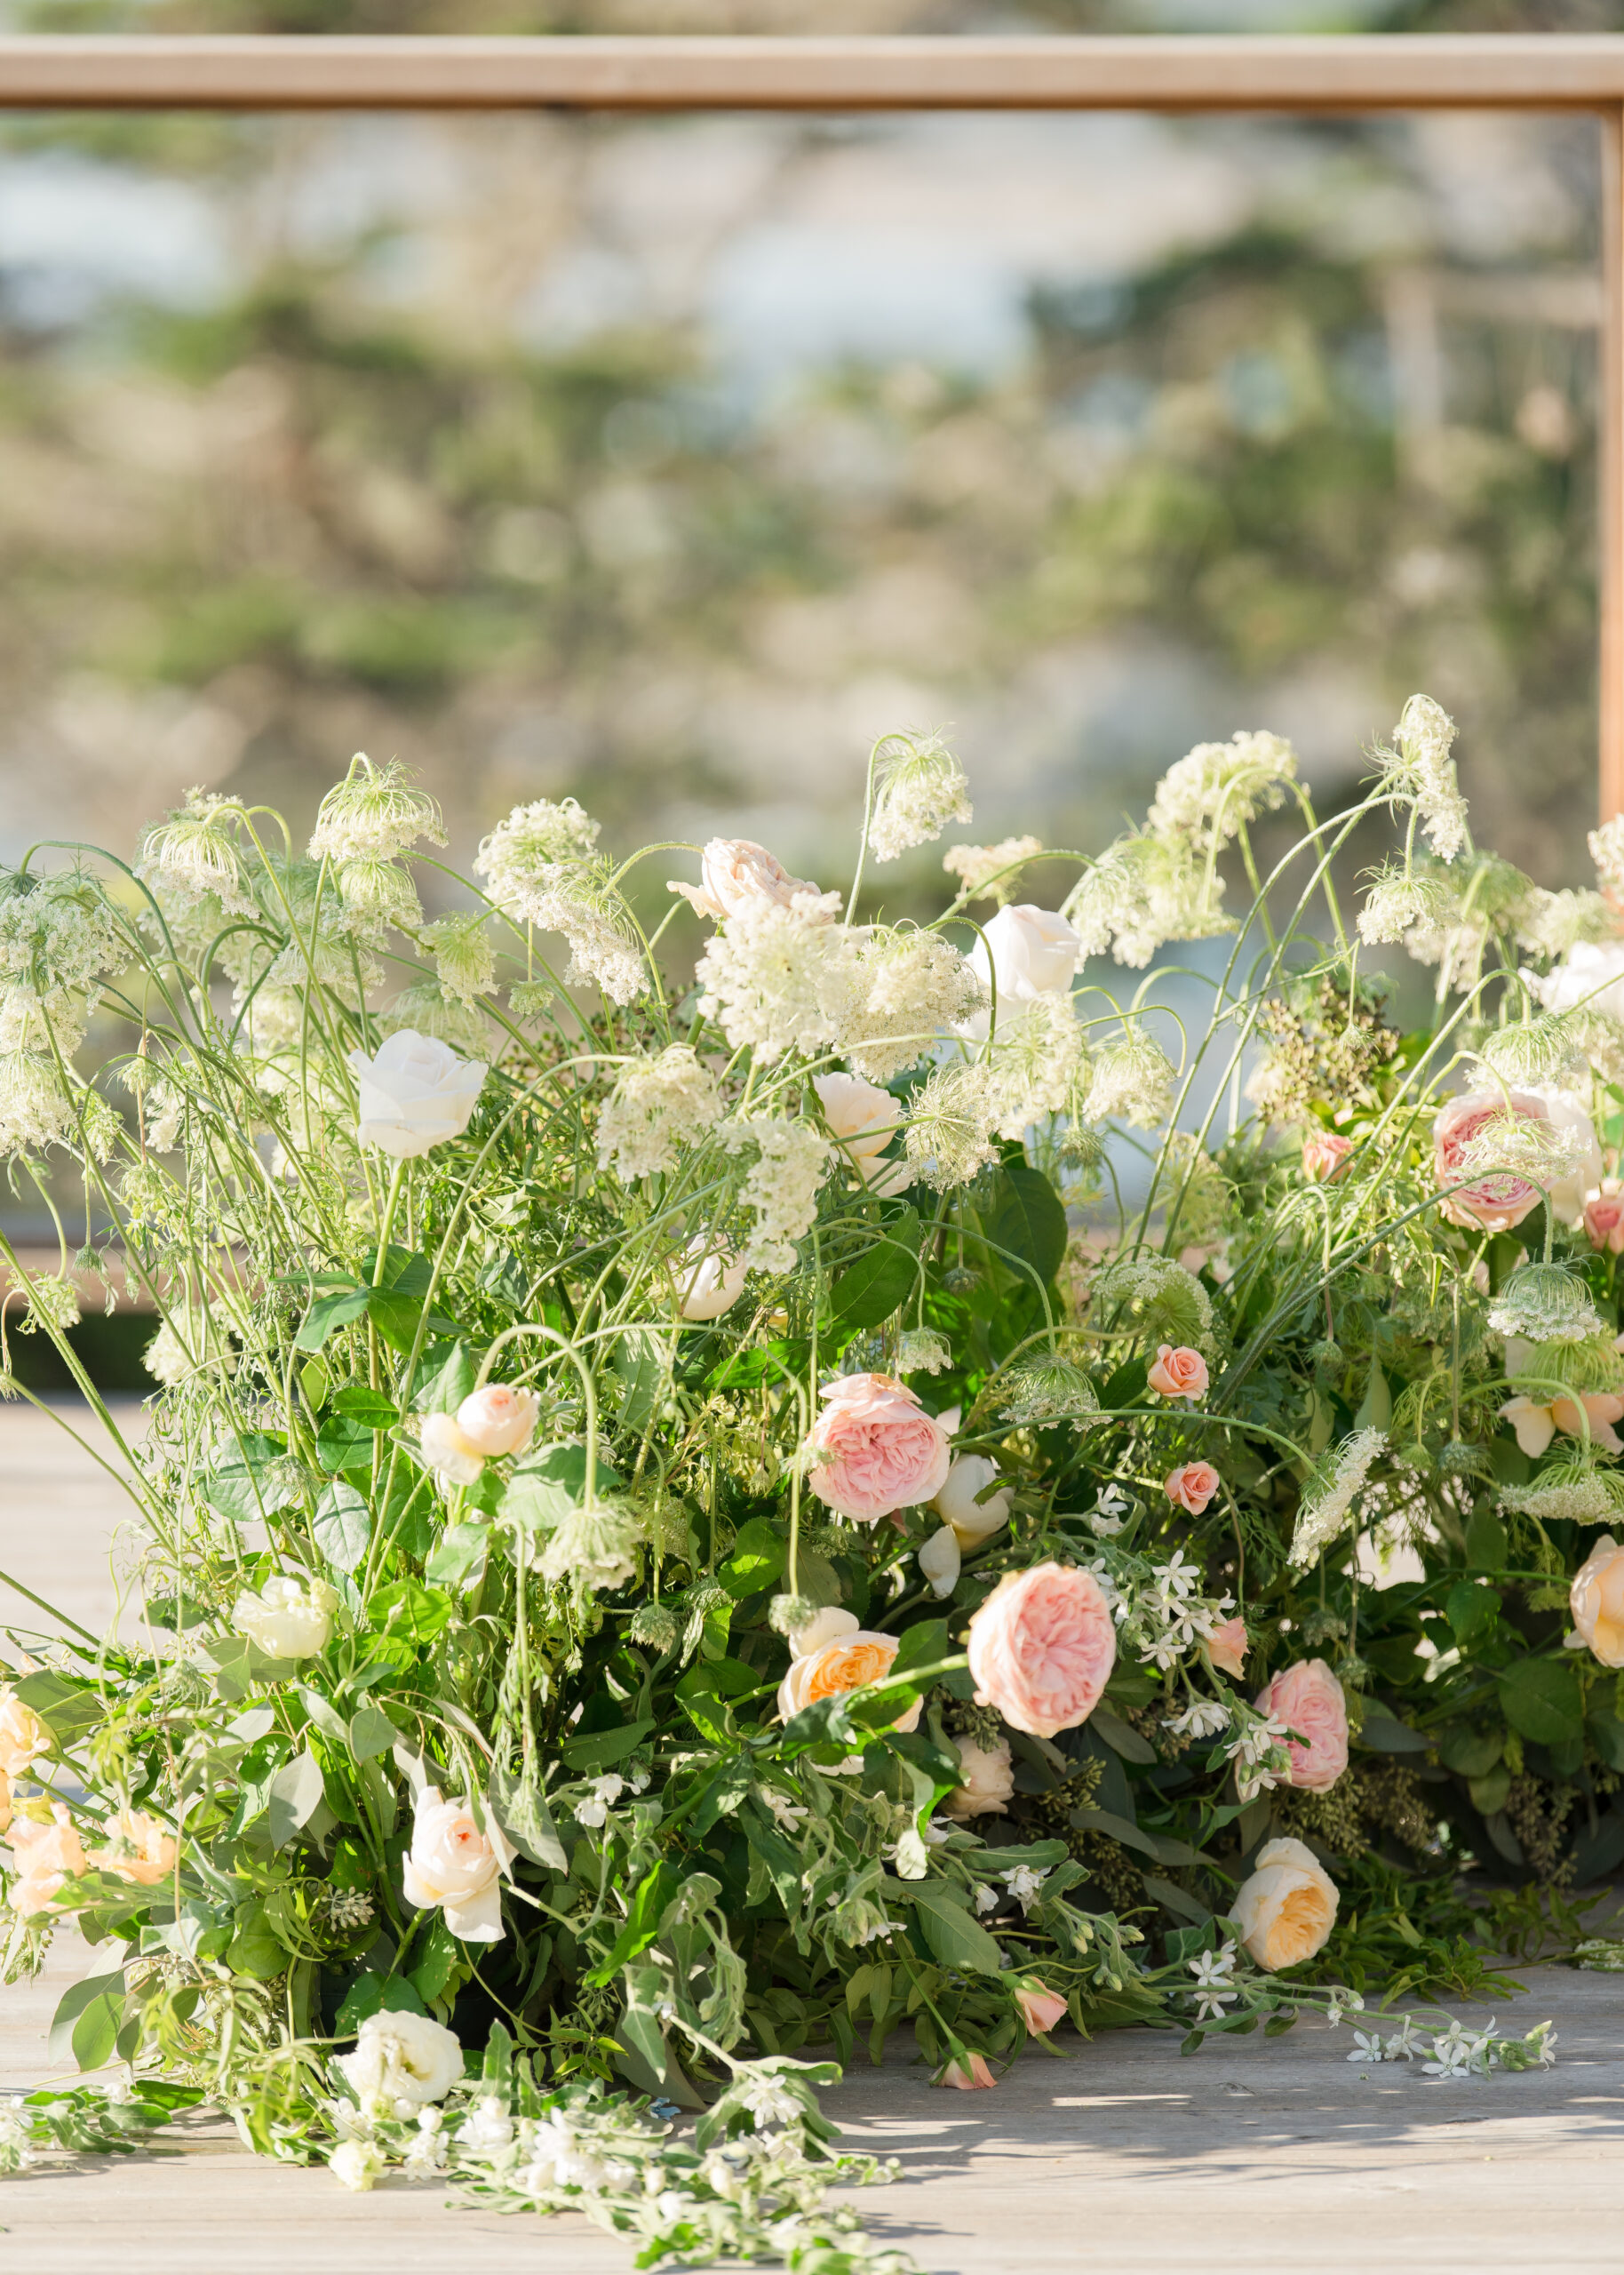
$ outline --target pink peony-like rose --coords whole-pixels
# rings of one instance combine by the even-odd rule
[[[1349,1156],[1354,1150],[1353,1141],[1343,1136],[1333,1133],[1317,1133],[1304,1139],[1301,1155],[1302,1174],[1314,1182],[1328,1182],[1339,1176]]]
[[[900,1508],[932,1500],[946,1482],[951,1461],[948,1432],[923,1410],[914,1394],[888,1375],[864,1373],[841,1377],[821,1393],[824,1406],[813,1428],[810,1445],[820,1458],[808,1473],[811,1489],[829,1506],[855,1522],[872,1523]]]
[[[1584,1227],[1595,1249],[1617,1255],[1624,1251],[1624,1193],[1604,1188],[1587,1202],[1584,1211]]]
[[[1528,1088],[1501,1091],[1497,1088],[1468,1092],[1446,1103],[1433,1125],[1436,1184],[1441,1188],[1459,1187],[1442,1202],[1442,1215],[1453,1224],[1497,1233],[1515,1228],[1545,1198],[1539,1185],[1509,1171],[1490,1171],[1462,1185],[1463,1161],[1470,1145],[1487,1128],[1513,1115],[1521,1120],[1543,1122],[1580,1139],[1585,1156],[1576,1171],[1553,1181],[1550,1194],[1553,1214],[1572,1222],[1582,1214],[1582,1193],[1600,1179],[1602,1158],[1593,1126],[1580,1102],[1564,1090]]]
[[[19,1873],[9,1892],[11,1910],[19,1917],[33,1917],[49,1909],[68,1879],[84,1874],[88,1867],[79,1837],[65,1805],[55,1804],[52,1819],[48,1824],[24,1817],[13,1821],[8,1835]]]
[[[1015,1985],[1015,1997],[1027,2030],[1035,2034],[1047,2034],[1067,2013],[1067,2000],[1051,1992],[1037,1978]]]
[[[673,882],[667,889],[685,898],[700,915],[720,922],[746,909],[766,904],[788,908],[797,894],[819,895],[817,885],[792,876],[768,850],[755,842],[717,837],[708,842],[702,852],[702,887]]]
[[[1624,1667],[1624,1550],[1609,1533],[1599,1537],[1571,1585],[1571,1606],[1576,1631],[1572,1647],[1586,1646],[1604,1666]]]
[[[1170,1501],[1195,1515],[1202,1514],[1218,1489],[1221,1481],[1219,1473],[1212,1465],[1201,1459],[1181,1465],[1166,1478],[1164,1489]]]
[[[1297,1736],[1286,1740],[1291,1766],[1286,1783],[1310,1792],[1325,1792],[1334,1785],[1348,1767],[1348,1720],[1342,1687],[1323,1659],[1297,1662],[1277,1674],[1258,1696],[1258,1711],[1272,1716]]]
[[[1206,1639],[1206,1648],[1209,1659],[1214,1665],[1238,1680],[1244,1678],[1246,1653],[1248,1648],[1248,1638],[1244,1620],[1238,1616],[1233,1616],[1224,1622]]]
[[[120,1808],[107,1822],[107,1845],[90,1852],[89,1863],[107,1873],[138,1885],[153,1886],[172,1874],[178,1858],[177,1842],[147,1812]]]
[[[1049,1561],[1020,1574],[1007,1574],[970,1621],[967,1647],[969,1669],[976,1685],[975,1704],[993,1706],[1013,1728],[1047,1740],[1087,1720],[1104,1689],[1116,1659],[1116,1630],[1103,1592],[1093,1574]]]
[[[1148,1372],[1148,1387],[1163,1397],[1192,1401],[1205,1395],[1209,1385],[1207,1364],[1199,1353],[1186,1346],[1173,1347],[1163,1344]]]
[[[456,1412],[456,1426],[474,1453],[486,1457],[498,1457],[518,1452],[529,1444],[536,1427],[539,1411],[539,1398],[534,1392],[502,1385],[489,1385],[466,1397]]]
[[[950,2059],[937,2081],[939,2085],[961,2090],[986,2089],[995,2087],[997,2081],[985,2057],[978,2052],[966,2052],[965,2063]]]

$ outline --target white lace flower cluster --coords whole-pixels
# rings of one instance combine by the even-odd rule
[[[806,1123],[768,1116],[753,1116],[720,1125],[721,1142],[731,1153],[753,1149],[754,1156],[746,1171],[740,1197],[755,1219],[738,1260],[747,1267],[778,1273],[792,1271],[798,1260],[795,1243],[810,1230],[816,1213],[817,1193],[834,1151],[828,1139]]]
[[[919,845],[936,838],[950,822],[967,823],[974,818],[966,778],[958,761],[937,735],[919,736],[899,734],[885,737],[875,751],[877,788],[868,831],[868,843],[878,861],[886,862]]]
[[[675,1167],[681,1148],[693,1145],[718,1122],[723,1107],[715,1080],[688,1045],[672,1045],[654,1058],[630,1061],[624,1066],[600,1117],[597,1134],[599,1167],[611,1168],[623,1181],[667,1172]]]
[[[1329,1465],[1322,1461],[1317,1475],[1305,1486],[1296,1519],[1288,1560],[1294,1569],[1306,1569],[1341,1533],[1374,1461],[1387,1447],[1387,1433],[1381,1429],[1367,1428],[1355,1433],[1341,1442]]]
[[[480,844],[474,870],[487,880],[493,903],[513,921],[564,935],[572,952],[564,977],[569,984],[593,985],[622,1006],[647,993],[649,984],[644,956],[624,902],[613,885],[610,866],[594,852],[601,826],[571,797],[560,802],[541,800],[516,807]]]
[[[839,908],[839,896],[808,890],[792,891],[786,903],[763,897],[742,904],[713,934],[696,965],[696,978],[705,991],[698,1004],[701,1016],[717,1021],[733,1050],[749,1048],[762,1063],[771,1063],[794,1050],[812,1056],[832,1042],[851,986],[856,947],[850,933],[831,922]]]
[[[991,898],[999,908],[1010,903],[1019,887],[1021,866],[1044,850],[1039,839],[1023,834],[985,846],[960,845],[951,848],[943,858],[943,870],[960,880],[960,898],[967,900]]]
[[[1261,812],[1278,810],[1297,777],[1298,757],[1291,742],[1269,731],[1242,731],[1226,743],[1201,743],[1174,765],[1159,783],[1147,818],[1150,830],[1160,836],[1182,835],[1203,854],[1230,841]]]
[[[113,914],[93,880],[72,870],[43,878],[20,873],[0,873],[0,1158],[69,1140],[78,1118],[60,1070],[84,1038],[97,982],[122,961]],[[99,1159],[104,1155],[110,1111],[89,1091],[81,1099],[85,1140]]]
[[[1468,809],[1461,792],[1452,752],[1456,730],[1454,723],[1432,698],[1419,693],[1409,698],[1394,734],[1395,748],[1380,748],[1375,752],[1384,788],[1396,798],[1413,804],[1429,844],[1440,859],[1452,862],[1468,842]]]
[[[912,928],[874,926],[855,936],[856,947],[836,988],[830,991],[832,1026],[830,1039],[856,1071],[873,1082],[883,1082],[918,1061],[942,1034],[959,1026],[982,1003],[983,991],[975,971],[940,933]]]

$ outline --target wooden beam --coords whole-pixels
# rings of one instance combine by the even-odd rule
[[[1613,108],[1602,119],[1602,278],[1604,309],[1597,395],[1597,435],[1599,497],[1599,665],[1600,818],[1604,822],[1624,810],[1624,109]]]
[[[1449,36],[772,37],[26,36],[0,39],[0,108],[426,109],[560,108],[653,110],[727,108],[809,110],[1068,109],[1355,111],[1401,108],[1607,109],[1624,103],[1624,36],[1541,35]]]

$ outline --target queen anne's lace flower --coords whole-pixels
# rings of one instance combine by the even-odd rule
[[[756,1219],[739,1258],[747,1266],[770,1272],[790,1272],[798,1260],[794,1243],[809,1231],[816,1214],[816,1197],[833,1152],[829,1140],[805,1123],[767,1117],[754,1117],[720,1126],[720,1137],[728,1151],[736,1153],[753,1145],[756,1156],[746,1173],[740,1198]]]
[[[1226,743],[1205,743],[1196,746],[1160,779],[1148,817],[1149,828],[1157,834],[1181,834],[1204,853],[1227,842],[1260,812],[1278,810],[1297,774],[1297,755],[1290,742],[1270,731],[1240,731]]]
[[[1354,1433],[1339,1446],[1333,1464],[1303,1491],[1289,1553],[1289,1564],[1299,1569],[1308,1567],[1341,1533],[1373,1462],[1387,1446],[1386,1432],[1369,1428]]]
[[[601,827],[571,797],[560,802],[541,800],[516,807],[481,843],[474,864],[475,871],[487,879],[494,904],[517,922],[546,924],[538,905],[557,891],[561,874],[593,855]]]
[[[1093,1056],[1085,1109],[1088,1121],[1118,1119],[1140,1128],[1158,1128],[1166,1121],[1172,1109],[1176,1073],[1159,1045],[1137,1021],[1108,1040]]]
[[[999,907],[1012,901],[1021,883],[1020,866],[1042,851],[1041,841],[1032,835],[1008,838],[989,846],[959,845],[951,848],[942,859],[944,871],[959,878],[963,899],[991,898]]]
[[[824,994],[831,1010],[833,1044],[857,1073],[882,1083],[919,1059],[940,1034],[959,1025],[982,1000],[981,984],[973,970],[941,934],[925,930],[876,928],[862,938],[854,957],[832,946]]]
[[[703,1016],[716,1019],[734,1050],[748,1047],[765,1063],[793,1051],[812,1055],[831,1042],[856,991],[856,943],[849,932],[824,921],[839,897],[796,893],[787,907],[768,899],[744,906],[713,935],[696,966],[696,977],[705,991],[699,1006]]]
[[[1418,693],[1408,699],[1395,734],[1396,751],[1378,750],[1384,787],[1395,795],[1413,802],[1428,842],[1440,859],[1451,862],[1467,843],[1467,805],[1460,792],[1455,766],[1451,754],[1456,730],[1454,723],[1432,698]]]
[[[1116,962],[1142,969],[1166,940],[1208,938],[1235,929],[1222,909],[1223,881],[1183,834],[1144,833],[1126,834],[1108,848],[1073,889],[1062,911],[1078,932],[1081,956],[1097,955],[1110,946]]]
[[[1580,1343],[1611,1331],[1597,1313],[1586,1283],[1559,1265],[1532,1263],[1518,1266],[1507,1280],[1487,1317],[1490,1330],[1503,1337],[1522,1337],[1536,1343]]]
[[[243,860],[232,831],[243,812],[239,801],[218,797],[201,786],[188,791],[182,805],[147,832],[135,874],[161,898],[171,898],[184,908],[213,896],[226,912],[252,916],[257,907],[245,882]]]
[[[1092,1291],[1095,1314],[1104,1320],[1119,1312],[1134,1320],[1148,1341],[1190,1345],[1210,1355],[1214,1352],[1212,1307],[1206,1290],[1192,1274],[1171,1258],[1150,1253],[1136,1253],[1111,1259],[1095,1273]]]
[[[376,769],[362,753],[356,754],[345,778],[330,788],[323,798],[307,850],[313,860],[388,864],[420,837],[442,847],[447,842],[438,805],[426,793],[412,789],[409,771],[395,761]]]
[[[355,937],[376,944],[389,928],[418,929],[423,922],[423,911],[410,874],[399,862],[362,856],[342,863],[338,872],[339,894],[343,910],[342,928]]]
[[[601,1116],[597,1132],[599,1167],[611,1167],[623,1180],[662,1173],[675,1166],[680,1147],[693,1144],[720,1118],[721,1104],[715,1082],[688,1045],[673,1045],[653,1058],[631,1061],[622,1068],[616,1087]]]
[[[1531,893],[1517,930],[1522,944],[1536,954],[1553,958],[1566,956],[1577,946],[1599,943],[1612,938],[1616,930],[1617,914],[1602,895],[1594,891],[1564,890],[1553,892],[1536,886]]]
[[[968,823],[973,818],[967,781],[959,763],[936,735],[917,737],[900,734],[885,738],[877,749],[877,787],[868,835],[869,846],[880,862],[894,859],[908,850],[937,837],[949,822]]]
[[[68,1144],[74,1131],[73,1104],[62,1085],[54,1059],[38,1052],[12,1051],[0,1054],[0,1158],[17,1153],[40,1151],[52,1144]]]
[[[1440,932],[1452,920],[1458,903],[1451,882],[1438,873],[1425,869],[1411,871],[1391,863],[1372,874],[1365,903],[1357,918],[1359,938],[1370,946],[1403,943],[1413,932]]]
[[[904,1134],[904,1151],[919,1179],[942,1193],[969,1183],[982,1169],[999,1158],[993,1133],[1001,1106],[991,1069],[980,1062],[937,1066],[913,1097]]]
[[[435,975],[444,994],[473,1010],[478,997],[492,993],[495,986],[495,964],[492,946],[482,912],[442,918],[422,928],[418,937],[418,954],[433,958]]]

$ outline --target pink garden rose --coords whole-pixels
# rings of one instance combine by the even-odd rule
[[[49,1824],[21,1817],[13,1821],[8,1834],[19,1876],[13,1882],[8,1897],[12,1911],[20,1918],[33,1917],[49,1909],[67,1880],[85,1873],[88,1863],[67,1808],[58,1803]]]
[[[864,1373],[841,1377],[822,1392],[824,1407],[810,1434],[814,1453],[823,1457],[809,1471],[810,1489],[832,1509],[855,1521],[871,1524],[896,1510],[931,1500],[943,1489],[951,1466],[950,1435],[901,1383],[885,1375]]]
[[[1587,1202],[1584,1211],[1584,1227],[1594,1249],[1616,1255],[1624,1252],[1624,1193],[1604,1189]]]
[[[963,2090],[986,2089],[995,2087],[997,2081],[985,2057],[978,2052],[967,2052],[965,2064],[951,2059],[946,2065],[938,2081],[941,2086]]]
[[[720,922],[751,908],[768,905],[789,908],[797,894],[818,896],[818,886],[791,875],[768,850],[755,842],[719,838],[709,841],[702,851],[702,885],[699,889],[674,882],[667,889],[687,898],[699,915]]]
[[[1163,1344],[1148,1372],[1148,1387],[1165,1398],[1193,1401],[1205,1395],[1209,1385],[1208,1365],[1198,1352],[1186,1346],[1174,1347]]]
[[[1244,1677],[1246,1653],[1249,1646],[1245,1621],[1238,1616],[1232,1616],[1215,1629],[1205,1644],[1207,1656],[1214,1665],[1238,1680]]]
[[[488,1385],[463,1400],[457,1411],[455,1425],[475,1453],[485,1457],[498,1457],[518,1452],[529,1444],[536,1428],[540,1402],[536,1393],[503,1385]]]
[[[1553,1182],[1550,1195],[1554,1215],[1573,1222],[1581,1215],[1583,1193],[1599,1182],[1603,1161],[1591,1121],[1579,1100],[1561,1090],[1487,1088],[1458,1096],[1443,1107],[1433,1125],[1436,1181],[1440,1189],[1461,1185],[1442,1202],[1442,1214],[1450,1223],[1494,1233],[1513,1229],[1542,1202],[1541,1187],[1509,1171],[1492,1171],[1460,1185],[1466,1151],[1485,1129],[1511,1114],[1521,1120],[1545,1122],[1580,1138],[1586,1156],[1575,1171]]]
[[[1572,1648],[1588,1647],[1601,1664],[1614,1668],[1624,1666],[1624,1552],[1611,1534],[1601,1534],[1572,1580],[1570,1602],[1577,1632],[1568,1640]]]
[[[1198,1460],[1180,1465],[1166,1477],[1164,1489],[1170,1501],[1195,1516],[1203,1513],[1218,1489],[1221,1481],[1219,1473],[1212,1465],[1205,1461]]]
[[[1015,1997],[1027,2030],[1033,2034],[1047,2034],[1067,2013],[1067,2001],[1063,1997],[1051,1992],[1039,1979],[1031,1978],[1015,1986]]]
[[[1324,1792],[1333,1786],[1348,1767],[1348,1720],[1343,1689],[1324,1660],[1315,1659],[1296,1663],[1276,1675],[1255,1701],[1259,1711],[1272,1716],[1299,1736],[1286,1741],[1291,1765],[1286,1783],[1309,1792]]]
[[[1353,1141],[1343,1136],[1333,1133],[1316,1133],[1304,1140],[1302,1151],[1302,1167],[1304,1177],[1317,1182],[1329,1182],[1338,1176],[1354,1147]]]
[[[1047,1739],[1083,1722],[1094,1710],[1111,1673],[1116,1654],[1115,1627],[1103,1592],[1093,1573],[1049,1561],[1021,1574],[1007,1574],[970,1621],[967,1651],[977,1704],[992,1706],[1014,1729]]]

